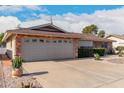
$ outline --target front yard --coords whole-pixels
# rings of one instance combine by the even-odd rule
[[[112,56],[105,56],[107,57],[102,57],[102,60],[95,60],[92,58],[86,58],[74,60],[60,60],[46,61],[32,62],[28,62],[23,64],[24,70],[24,74],[22,77],[18,78],[12,78],[11,75],[11,65],[10,61],[4,60],[3,62],[3,66],[4,78],[3,80],[2,76],[0,78],[0,87],[10,87],[8,88],[15,87],[22,87],[21,84],[21,82],[25,82],[25,83],[29,82],[33,83],[33,86],[36,87],[42,87],[57,88],[55,87],[64,88],[86,88],[91,87],[89,88],[98,87],[124,87],[124,57]],[[0,76],[1,75],[3,74],[1,72]]]

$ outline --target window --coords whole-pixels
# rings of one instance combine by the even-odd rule
[[[62,43],[62,40],[58,40],[58,43]]]
[[[64,40],[65,43],[68,43],[66,42],[68,41]]]
[[[24,42],[30,42],[30,40],[28,39],[24,39]]]
[[[46,43],[49,43],[51,41],[47,40],[46,39]]]
[[[32,39],[32,42],[37,42],[37,39]]]
[[[45,41],[42,39],[38,40],[43,43]]]
[[[70,40],[69,43],[72,43]]]
[[[54,40],[53,43],[56,43],[56,40]]]
[[[108,43],[106,42],[104,43],[102,43],[101,47],[103,48],[107,48],[108,47]]]

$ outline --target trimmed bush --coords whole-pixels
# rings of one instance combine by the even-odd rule
[[[78,56],[79,58],[88,57],[92,57],[93,55],[93,49],[91,48],[81,48],[79,49],[78,50]]]
[[[100,56],[104,56],[105,52],[105,48],[94,48],[93,51],[94,54],[99,54]]]
[[[91,57],[95,56],[93,55],[95,54],[99,54],[99,56],[104,56],[105,52],[105,49],[103,48],[79,48],[78,51],[78,58]]]

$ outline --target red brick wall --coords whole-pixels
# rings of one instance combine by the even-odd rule
[[[21,37],[22,36],[18,35],[16,37],[16,56],[21,56]]]
[[[94,44],[94,48],[101,48],[102,42],[94,42],[93,46]]]
[[[73,48],[74,56],[74,58],[78,58],[78,52],[79,44],[79,40],[78,39],[74,39],[73,42],[73,46],[74,50]]]

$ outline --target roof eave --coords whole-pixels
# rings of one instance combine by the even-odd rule
[[[70,36],[60,36],[62,35],[58,36],[57,36],[49,34],[38,34],[26,33],[22,33],[10,32],[6,32],[6,34],[4,38],[3,37],[3,41],[7,41],[5,40],[13,34],[22,35],[24,35],[35,36],[33,35],[38,36],[51,37],[64,38],[79,39],[81,38]]]
[[[12,34],[13,33],[7,32],[6,32],[2,40],[2,42],[5,42]]]

